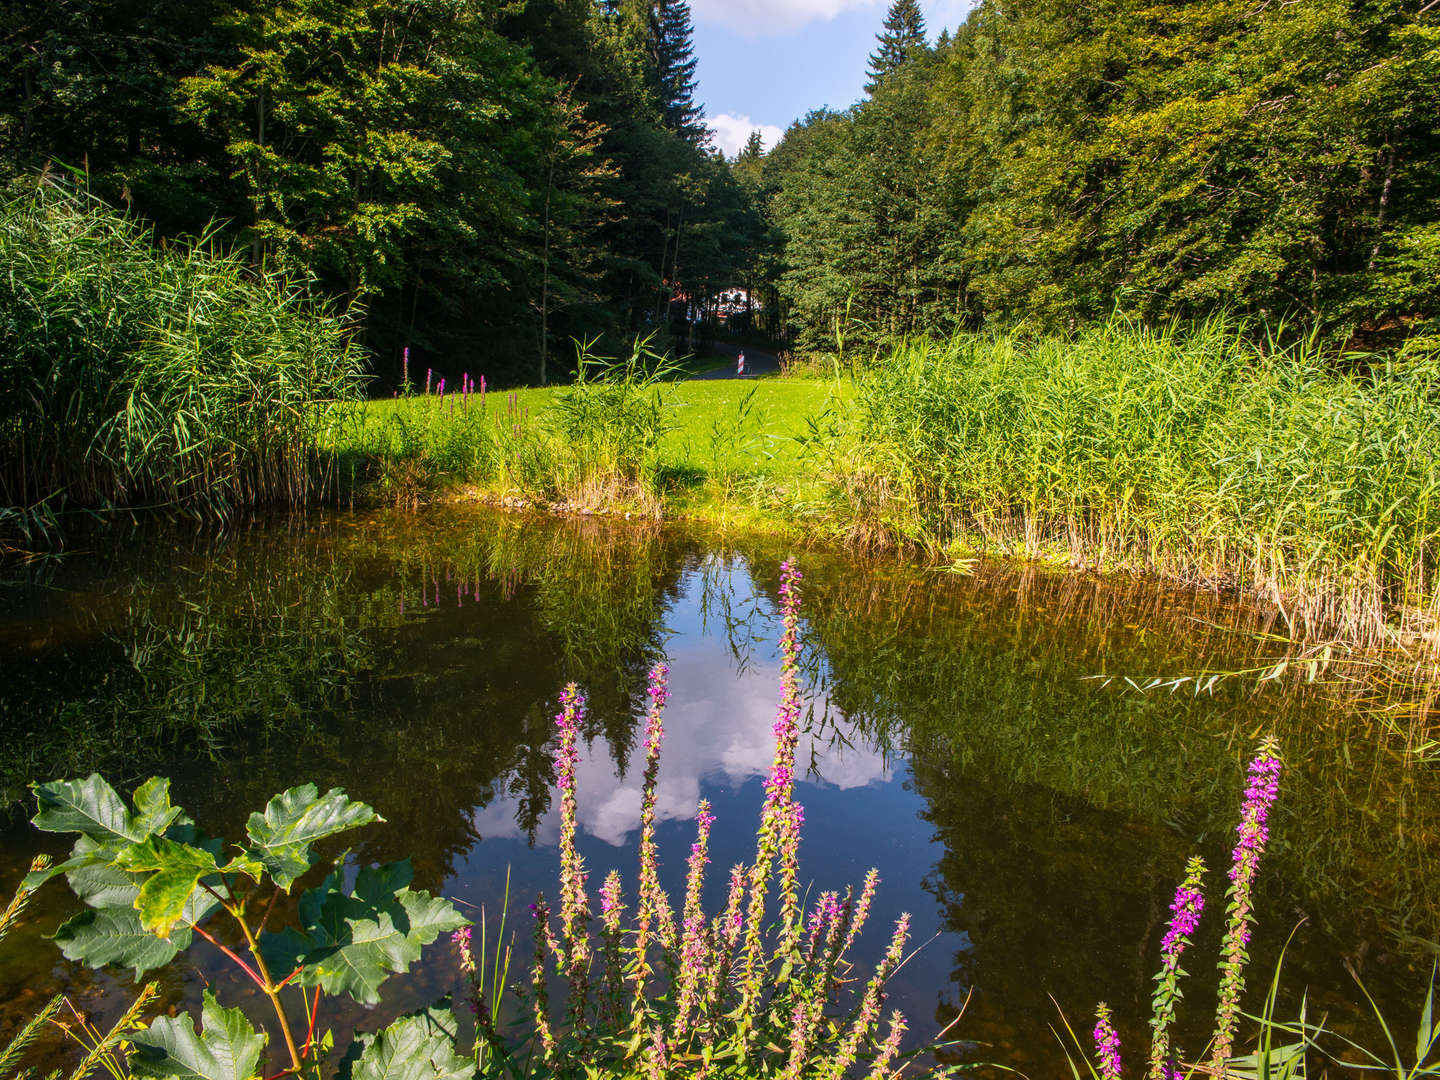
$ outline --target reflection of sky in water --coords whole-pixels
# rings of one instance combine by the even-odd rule
[[[751,778],[766,776],[774,753],[772,729],[778,697],[780,669],[771,641],[764,642],[765,655],[751,659],[740,671],[721,640],[702,630],[692,587],[673,613],[668,651],[671,696],[666,711],[666,726],[656,804],[657,821],[691,820],[701,797],[711,797],[713,788],[739,789]],[[635,841],[639,824],[644,747],[639,737],[629,757],[624,779],[619,779],[607,745],[600,741],[581,746],[581,762],[577,772],[580,829],[616,847]],[[808,764],[814,768],[801,787],[824,785],[846,790],[890,781],[890,769],[882,754],[856,739],[846,748],[807,733],[797,747],[797,764],[803,774]],[[501,799],[475,813],[476,830],[486,838],[520,837],[515,800]],[[552,844],[558,840],[558,807],[552,806],[537,831],[537,842]],[[815,703],[816,713],[823,712],[823,701]]]

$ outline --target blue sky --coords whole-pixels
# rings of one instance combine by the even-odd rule
[[[698,100],[703,104],[717,144],[732,156],[753,129],[761,129],[768,150],[791,122],[818,106],[845,108],[862,97],[867,64],[887,11],[889,0],[691,0],[697,57]],[[943,27],[954,28],[963,20],[973,0],[920,0],[932,42]]]

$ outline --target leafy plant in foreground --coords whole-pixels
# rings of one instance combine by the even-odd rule
[[[322,994],[338,994],[370,1006],[380,1001],[379,988],[391,974],[407,971],[426,944],[467,924],[449,901],[412,888],[409,860],[360,869],[347,890],[344,857],[334,860],[323,882],[299,895],[299,924],[277,932],[268,926],[280,898],[320,861],[314,844],[379,819],[373,809],[333,788],[322,796],[313,784],[293,788],[275,797],[247,821],[246,838],[225,857],[225,841],[203,835],[180,807],[171,804],[168,779],[152,778],[137,789],[129,807],[98,774],[83,780],[35,784],[39,810],[33,823],[43,831],[80,834],[67,861],[28,874],[23,887],[30,891],[60,873],[87,908],[60,926],[55,937],[66,957],[97,967],[110,964],[132,968],[137,977],[174,959],[198,935],[213,944],[255,984],[272,1004],[290,1062],[286,1073],[317,1076],[332,1036],[316,1030]],[[226,1008],[206,989],[198,1032],[189,1017],[161,1017],[128,1039],[135,1046],[128,1065],[135,1077],[246,1080],[258,1071],[267,1040],[237,1008]],[[340,1069],[349,1080],[377,1080],[402,1059],[417,1077],[458,1075],[466,1062],[454,1054],[453,1024],[440,1009],[405,1017],[380,1034],[359,1037]],[[294,1024],[282,991],[293,984],[301,990],[306,1028]],[[244,942],[232,949],[210,922],[222,911]]]

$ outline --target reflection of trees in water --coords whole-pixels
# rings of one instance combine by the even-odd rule
[[[276,792],[299,783],[338,786],[378,808],[387,820],[354,834],[355,858],[364,863],[412,857],[419,887],[438,890],[476,843],[475,812],[502,797],[518,804],[521,829],[532,832],[548,806],[552,782],[549,744],[558,690],[571,678],[591,694],[589,738],[604,739],[620,764],[632,745],[647,668],[661,650],[665,612],[678,593],[683,553],[674,542],[601,523],[548,521],[477,512],[414,518],[322,519],[303,531],[260,530],[205,540],[162,561],[147,544],[124,559],[58,568],[44,597],[51,609],[28,626],[33,647],[8,649],[2,658],[6,725],[23,716],[54,727],[54,739],[6,762],[14,789],[33,778],[103,769],[123,788],[154,772],[173,776],[176,800],[209,829],[233,839],[243,834],[245,818]],[[37,901],[34,924],[19,936],[26,955],[11,970],[22,986],[50,979],[83,991],[92,974],[55,961],[54,946],[36,936],[69,913],[63,890],[48,890]],[[35,841],[22,825],[0,847],[0,873],[17,881]],[[163,1002],[179,1004],[194,980],[177,968]],[[104,1006],[124,1007],[121,993]]]
[[[1260,616],[1231,610],[1202,595],[1148,588],[1129,591],[1090,578],[1000,569],[975,579],[939,579],[881,569],[865,578],[812,572],[806,612],[816,643],[825,652],[829,706],[873,740],[904,750],[948,852],[929,880],[953,929],[971,934],[975,952],[958,957],[958,984],[1093,972],[1092,985],[1052,983],[1069,1009],[1084,1009],[1100,996],[1148,1005],[1151,970],[1156,932],[1191,845],[1201,845],[1217,868],[1227,857],[1247,759],[1258,733],[1272,729],[1284,744],[1288,766],[1261,886],[1268,923],[1256,957],[1261,972],[1289,928],[1303,916],[1312,921],[1287,964],[1295,986],[1350,987],[1335,954],[1347,953],[1366,976],[1395,990],[1413,984],[1422,954],[1406,936],[1434,939],[1440,931],[1440,881],[1435,876],[1440,809],[1435,772],[1415,765],[1358,714],[1299,684],[1255,694],[1241,682],[1222,684],[1213,696],[1126,692],[1086,676],[1253,667],[1259,646],[1219,624],[1261,630]],[[1005,990],[1005,1000],[1029,1000],[1020,984]],[[1124,920],[1121,934],[1105,929],[1113,912]],[[1042,948],[1048,926],[1067,935]],[[1218,904],[1223,871],[1211,873]],[[1106,988],[1103,979],[1124,976],[1123,985]]]
[[[51,583],[68,602],[32,623],[35,647],[6,654],[4,693],[10,750],[26,745],[16,717],[53,736],[5,762],[12,799],[31,778],[104,769],[122,785],[155,771],[172,772],[193,810],[238,833],[248,812],[278,790],[304,780],[338,784],[381,808],[393,825],[369,831],[361,855],[378,859],[414,853],[420,881],[433,888],[474,840],[471,812],[502,793],[517,796],[530,829],[548,806],[550,717],[556,692],[569,678],[584,682],[592,696],[593,737],[606,738],[620,763],[633,742],[637,689],[661,647],[661,623],[681,577],[675,545],[603,524],[532,521],[494,513],[428,517],[423,530],[402,518],[324,519],[303,531],[262,530],[207,539],[161,562],[147,543],[126,559],[61,567]]]

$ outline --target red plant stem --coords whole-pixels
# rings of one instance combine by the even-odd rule
[[[272,913],[281,890],[277,886],[272,893],[265,910],[255,932],[257,936],[264,931],[266,925],[271,914]]]
[[[254,982],[263,989],[266,983],[260,976],[247,962],[231,949],[219,941],[210,933],[199,925],[194,925],[192,929],[214,945],[241,967]]]
[[[318,1010],[321,994],[320,988],[316,986],[314,1000],[309,1011],[310,1013],[304,1052],[307,1056],[313,1045],[315,1028],[318,1015]]]

